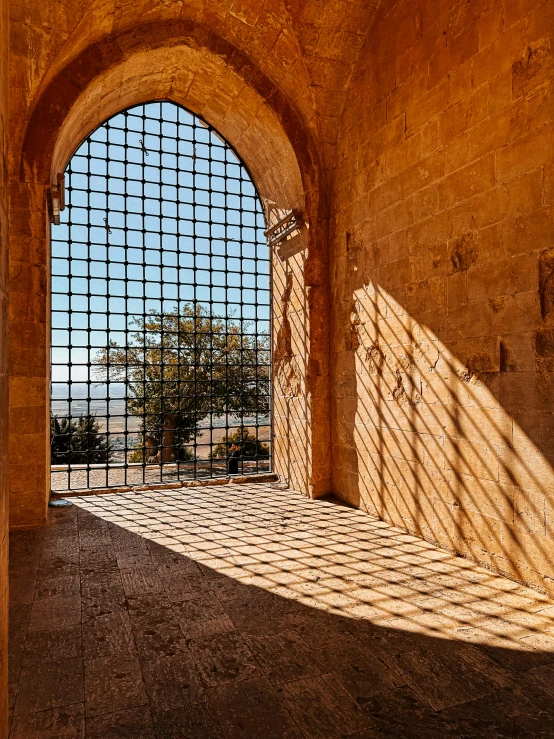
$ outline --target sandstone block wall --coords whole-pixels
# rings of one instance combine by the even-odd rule
[[[8,164],[7,160],[8,138],[8,0],[0,0],[0,737],[7,735],[8,715],[7,678],[8,598],[8,457],[7,453],[8,441],[8,259]]]
[[[553,575],[554,427],[554,252],[552,210],[554,179],[553,3],[548,0],[385,0],[369,4],[364,0],[240,0],[120,4],[112,0],[45,0],[14,2],[11,10],[10,120],[10,327],[10,465],[11,517],[13,526],[43,525],[48,494],[48,250],[47,187],[79,142],[95,125],[124,107],[150,99],[170,98],[204,116],[235,146],[254,175],[269,213],[300,207],[307,227],[274,254],[276,467],[285,480],[314,497],[329,492],[427,538],[529,582],[551,587]]]
[[[87,3],[47,0],[39,4],[26,1],[12,5],[11,22],[11,140],[10,351],[10,517],[13,528],[45,525],[49,487],[49,225],[46,207],[48,188],[82,139],[111,115],[137,103],[160,98],[172,99],[204,117],[236,148],[255,178],[269,217],[297,208],[308,225],[293,245],[275,255],[275,332],[279,334],[281,316],[290,339],[278,359],[280,370],[275,385],[275,441],[277,469],[292,486],[314,496],[330,491],[328,372],[327,214],[325,210],[325,164],[319,145],[319,129],[326,126],[327,116],[320,116],[316,99],[335,94],[335,78],[326,74],[312,41],[306,46],[317,18],[318,34],[333,27],[341,8],[322,15],[316,1],[288,8],[281,2],[244,0],[223,4],[215,0],[200,0],[194,3],[136,1],[131,13],[126,5],[98,0]],[[359,50],[369,13],[340,0],[348,25],[341,37]],[[291,278],[295,284],[284,304],[282,293]]]
[[[328,396],[328,309],[327,262],[309,258],[309,243],[326,238],[326,226],[316,220],[310,220],[310,231],[303,226],[290,239],[273,248],[273,389],[274,467],[281,480],[313,497],[318,497],[330,493],[330,430]]]
[[[331,206],[332,380],[334,490],[338,496],[407,529],[511,575],[552,589],[554,585],[554,223],[552,218],[554,133],[554,3],[535,0],[473,0],[466,2],[423,0],[385,2],[381,3],[349,93],[340,128]]]

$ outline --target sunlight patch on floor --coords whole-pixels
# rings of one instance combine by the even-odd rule
[[[479,567],[470,561],[455,556],[364,513],[330,501],[313,501],[295,492],[268,485],[246,485],[194,488],[92,496],[71,499],[77,506],[121,528],[167,547],[226,577],[333,614],[436,637],[522,650],[554,651],[554,602],[545,595]]]

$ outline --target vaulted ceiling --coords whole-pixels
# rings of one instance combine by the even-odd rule
[[[348,83],[380,0],[232,0],[77,0],[25,0],[12,6],[12,89],[18,89],[15,114],[19,127],[14,136],[21,135],[21,120],[29,115],[42,93],[56,76],[89,47],[106,39],[116,39],[123,55],[128,57],[152,43],[153,28],[159,28],[156,45],[190,43],[179,30],[171,39],[167,35],[173,21],[185,28],[195,27],[196,44],[204,33],[218,39],[242,53],[253,74],[260,71],[285,96],[316,140],[324,166],[333,152]]]

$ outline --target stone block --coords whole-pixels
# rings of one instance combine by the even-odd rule
[[[554,222],[550,210],[542,209],[529,215],[525,215],[508,220],[502,224],[502,231],[501,235],[503,251],[506,256],[518,255],[535,250],[543,250],[550,247],[554,244]]]
[[[512,64],[512,91],[514,99],[527,94],[539,86],[551,80],[554,63],[550,38],[546,36],[529,44],[520,57]]]
[[[444,208],[450,208],[458,203],[490,189],[495,186],[495,162],[494,155],[488,155],[462,168],[445,178],[442,184],[440,204]]]
[[[512,69],[512,65],[521,54],[525,46],[526,41],[525,28],[526,20],[520,16],[518,22],[514,24],[485,48],[480,51],[473,59],[474,69],[474,85],[479,86],[492,80],[502,73]]]
[[[536,128],[521,136],[514,141],[498,151],[497,158],[497,174],[499,182],[505,182],[542,167],[551,160],[554,152],[554,124],[549,124]]]
[[[489,110],[490,92],[487,85],[483,85],[476,92],[457,103],[440,115],[440,138],[441,144],[446,145],[448,144],[489,116]]]
[[[421,97],[408,108],[406,112],[406,123],[407,135],[410,136],[414,134],[432,119],[446,108],[450,99],[449,86],[446,81],[435,87]]]
[[[448,45],[440,48],[438,52],[430,59],[429,63],[430,87],[434,87],[438,83],[453,69],[459,66],[469,59],[476,55],[479,49],[479,39],[478,28],[473,22],[451,39],[449,39]]]
[[[536,288],[538,278],[537,269],[538,263],[537,254],[532,252],[505,259],[485,262],[486,263],[473,266],[468,273],[468,302],[479,302],[500,296],[508,296],[517,293],[530,291]]]

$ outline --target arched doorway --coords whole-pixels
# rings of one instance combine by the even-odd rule
[[[52,489],[59,490],[114,487],[266,471],[271,469],[271,260],[265,237],[262,204],[249,172],[228,143],[203,120],[173,102],[157,101],[135,106],[113,116],[89,135],[72,156],[65,171],[66,205],[51,233],[52,334],[51,339],[51,441]]]

